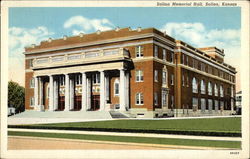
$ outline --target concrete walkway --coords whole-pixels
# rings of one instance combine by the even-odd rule
[[[90,131],[80,131],[62,130],[50,130],[32,129],[24,129],[8,128],[8,131],[12,131],[29,132],[33,132],[52,133],[61,133],[76,134],[95,135],[104,135],[119,136],[123,136],[138,137],[142,137],[161,138],[166,138],[185,139],[189,139],[206,140],[210,140],[227,141],[241,141],[241,138],[239,137],[220,137],[204,136],[200,136],[184,135],[180,135],[162,134],[142,133],[126,133],[112,132],[108,132]]]

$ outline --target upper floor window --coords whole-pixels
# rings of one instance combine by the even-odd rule
[[[198,93],[198,87],[197,82],[195,77],[193,77],[192,84],[192,92],[194,93]]]
[[[158,70],[155,70],[154,73],[154,81],[157,82],[158,82]]]
[[[221,71],[220,72],[220,77],[223,78],[224,73]]]
[[[186,58],[186,65],[190,65],[187,63],[189,63],[189,59],[187,55]]]
[[[172,73],[171,78],[171,85],[174,85],[174,75]]]
[[[32,78],[30,81],[30,88],[34,88],[35,86],[35,78]]]
[[[186,63],[184,62],[185,60],[185,56],[186,55],[182,54],[182,64]]]
[[[214,95],[217,96],[218,96],[218,91],[217,84],[215,84],[214,87]]]
[[[174,53],[170,53],[170,62],[173,63],[174,63]]]
[[[222,84],[220,87],[220,97],[224,97],[224,90]]]
[[[158,57],[158,46],[156,44],[154,47],[154,56],[157,57]]]
[[[143,57],[143,46],[140,45],[135,47],[136,57]]]
[[[156,91],[154,94],[154,105],[158,105],[158,95]]]
[[[114,94],[115,96],[119,96],[119,80],[117,78],[114,83]]]
[[[93,84],[99,84],[100,82],[100,74],[98,73],[96,73],[92,75],[92,80],[93,78],[92,82],[93,80]]]
[[[31,58],[29,61],[29,67],[33,67],[33,60]]]
[[[212,86],[211,82],[208,82],[208,95],[212,95]]]
[[[204,80],[201,80],[201,86],[200,84],[201,90],[201,94],[205,94],[206,90],[205,84]]]
[[[144,103],[143,98],[143,94],[141,93],[136,93],[136,105],[143,105]]]
[[[162,75],[162,83],[165,84],[167,83],[167,71],[163,70]]]
[[[59,84],[60,86],[64,86],[65,84],[65,76],[60,76],[59,79]]]
[[[141,70],[137,70],[136,73],[136,82],[142,82],[143,80],[143,71]]]
[[[189,78],[187,74],[186,84],[188,88],[189,86]]]
[[[166,49],[163,49],[163,60],[166,61]]]
[[[80,74],[76,74],[78,75],[75,75],[75,84],[78,85],[82,84],[82,76]]]

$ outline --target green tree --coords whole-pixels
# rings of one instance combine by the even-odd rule
[[[12,81],[9,81],[8,84],[8,107],[9,107],[13,106],[12,107],[16,108],[16,112],[20,112],[24,111],[25,107],[24,109],[25,93],[25,88],[21,86],[17,83]]]

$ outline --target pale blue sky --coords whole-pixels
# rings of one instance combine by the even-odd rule
[[[77,7],[72,8],[66,7],[30,7],[17,7],[15,8],[9,8],[9,78],[24,85],[24,55],[22,54],[24,51],[24,47],[33,44],[39,44],[42,40],[46,40],[50,37],[55,38],[61,38],[65,35],[70,36],[77,35],[81,32],[88,33],[94,32],[98,30],[108,30],[113,29],[117,26],[121,28],[126,27],[130,27],[134,29],[138,27],[146,28],[150,27],[154,27],[162,31],[166,31],[167,34],[179,40],[182,40],[196,47],[218,46],[217,47],[225,50],[225,62],[235,67],[238,70],[237,79],[240,79],[240,61],[241,17],[241,7],[81,7],[83,8]]]
[[[135,28],[139,26],[143,28],[151,27],[160,28],[167,22],[188,22],[186,23],[198,22],[203,23],[207,29],[240,29],[240,8],[238,7],[213,8],[207,7],[202,8],[196,7],[178,7],[174,8],[162,7],[153,7],[127,8],[120,7],[104,8],[100,7],[96,8],[57,8],[53,7],[39,8],[24,8],[10,8],[9,13],[9,27],[20,27],[31,28],[39,26],[45,26],[51,31],[55,32],[54,37],[60,37],[65,34],[66,35],[70,35],[71,33],[69,29],[64,29],[63,26],[64,22],[72,16],[81,15],[88,18],[98,18],[96,19],[106,18],[110,20],[115,26],[124,27],[129,27]],[[94,32],[96,30],[90,30],[90,32]]]

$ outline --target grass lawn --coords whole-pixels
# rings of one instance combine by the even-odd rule
[[[24,125],[18,126],[8,126],[11,128],[15,127],[20,128],[26,128],[55,129],[78,130],[93,130],[106,131],[104,130],[111,131],[116,131],[123,130],[127,131],[134,130],[134,132],[141,130],[147,132],[155,131],[155,133],[159,132],[160,133],[166,131],[166,133],[175,131],[180,132],[200,132],[205,133],[203,132],[211,133],[215,132],[216,133],[224,133],[231,134],[235,133],[239,135],[241,132],[241,117],[230,117],[228,118],[209,118],[183,119],[161,120],[123,120],[98,121],[90,122],[85,122],[67,123],[45,124]],[[207,134],[202,134],[205,135]],[[229,135],[224,135],[227,136]]]
[[[27,132],[8,131],[8,135],[13,136],[31,136],[36,137],[57,138],[73,139],[88,140],[109,141],[121,142],[138,143],[156,144],[171,145],[197,146],[210,147],[233,148],[240,148],[241,146],[241,142],[239,141],[223,141],[203,140],[183,139],[160,138],[140,137],[115,136],[97,135],[92,135],[74,134],[48,133],[28,132]]]

